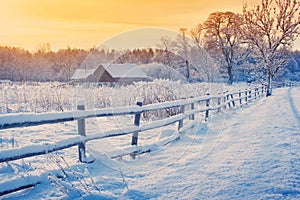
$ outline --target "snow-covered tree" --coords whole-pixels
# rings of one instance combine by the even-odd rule
[[[179,80],[183,81],[186,80],[184,76],[173,68],[163,64],[159,63],[152,63],[150,64],[146,64],[138,66],[146,73],[146,74],[154,79],[164,79],[176,81]]]
[[[232,85],[234,76],[233,71],[234,68],[249,55],[249,48],[243,44],[242,37],[242,32],[241,27],[243,23],[243,19],[241,15],[230,12],[215,12],[210,14],[207,20],[203,23],[203,27],[198,25],[199,28],[194,30],[194,33],[196,41],[200,42],[199,38],[197,38],[197,33],[199,36],[199,32],[205,30],[204,36],[205,40],[205,48],[220,64],[226,68],[228,76],[228,83]]]
[[[182,58],[182,64],[181,64],[185,69],[185,75],[187,80],[190,80],[191,76],[190,69],[190,55],[191,47],[189,39],[186,34],[187,30],[186,28],[180,28],[180,32],[177,36],[176,40],[172,42],[172,50]]]
[[[272,80],[282,67],[287,65],[286,64],[288,56],[288,52],[299,33],[300,15],[299,11],[300,3],[298,0],[261,0],[260,4],[253,7],[244,6],[243,13],[246,29],[244,36],[248,43],[252,45],[255,48],[256,62],[259,63],[260,69],[265,75],[265,80],[267,80],[267,96],[272,95]]]
[[[159,47],[159,48],[163,50],[162,55],[163,53],[164,60],[164,64],[165,64],[170,67],[172,67],[171,55],[169,54],[171,54],[172,44],[172,39],[168,36],[162,36],[160,39],[160,43],[156,45]]]
[[[191,30],[191,38],[192,36],[194,46],[192,48],[192,52],[191,50],[192,56],[192,63],[195,68],[194,68],[199,74],[199,78],[206,82],[213,82],[217,81],[220,77],[220,72],[218,67],[213,59],[209,54],[204,48],[204,35],[205,31],[203,25],[199,23],[196,27]]]

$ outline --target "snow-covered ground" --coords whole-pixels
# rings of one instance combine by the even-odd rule
[[[108,156],[113,150],[117,151],[125,145],[130,146],[131,136],[127,136],[88,143],[88,150],[97,160],[91,164],[77,163],[77,147],[35,158],[30,158],[19,161],[0,164],[0,185],[8,187],[13,176],[24,177],[20,179],[28,182],[37,177],[41,177],[41,183],[34,187],[17,193],[0,197],[4,199],[54,199],[61,198],[72,199],[76,198],[93,199],[300,199],[300,88],[283,88],[274,90],[273,96],[255,101],[246,106],[221,113],[210,118],[206,124],[200,121],[194,128],[181,134],[181,138],[166,145],[157,146],[153,152],[141,155],[134,159],[128,156],[118,159],[111,160]],[[70,137],[76,134],[76,122],[69,122],[61,124],[31,128],[8,130],[1,132],[2,135],[14,135],[14,139],[23,136],[24,141],[18,139],[16,144],[10,137],[2,139],[1,146],[6,149],[29,144],[26,142],[37,143],[45,142],[38,139],[39,135],[44,133],[48,135],[46,143],[61,138],[66,138],[63,132],[67,132]],[[156,141],[172,137],[176,132],[176,125],[140,133],[139,144],[150,145]],[[97,132],[116,127],[125,120],[132,121],[131,117],[120,119],[105,118],[89,120],[90,132]],[[24,134],[19,134],[21,129]]]
[[[43,112],[64,111],[62,112],[73,110],[76,106],[76,101],[84,101],[86,105],[86,109],[96,109],[110,107],[127,106],[136,104],[136,98],[144,98],[144,104],[148,104],[174,100],[184,98],[189,98],[191,95],[196,97],[205,95],[209,92],[212,96],[226,91],[236,91],[240,88],[247,88],[247,84],[239,83],[231,86],[220,83],[191,83],[185,82],[156,79],[152,82],[138,82],[130,85],[110,87],[105,85],[100,86],[93,84],[73,84],[57,82],[35,82],[33,83],[27,82],[4,84],[0,84],[0,114],[30,112],[39,113]]]

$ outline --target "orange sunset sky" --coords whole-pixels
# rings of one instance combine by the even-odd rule
[[[178,31],[182,26],[189,29],[206,20],[209,14],[215,11],[226,11],[241,12],[244,3],[252,4],[254,0],[184,0],[151,0],[147,1],[137,0],[35,0],[0,0],[0,45],[4,45],[22,47],[26,49],[34,51],[39,44],[49,43],[53,50],[66,47],[89,48],[97,46],[115,35],[128,31],[140,28],[151,27],[158,27]],[[295,49],[300,49],[300,42],[298,38],[295,44]],[[151,34],[143,36],[147,39],[151,38]]]

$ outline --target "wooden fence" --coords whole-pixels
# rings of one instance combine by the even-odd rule
[[[246,104],[250,101],[258,98],[264,95],[265,91],[265,86],[261,86],[231,93],[226,93],[214,96],[206,95],[208,96],[184,99],[168,102],[146,105],[142,106],[142,101],[138,101],[137,105],[133,106],[101,109],[97,110],[84,110],[84,105],[78,105],[78,111],[59,113],[27,114],[20,114],[0,115],[0,130],[18,127],[24,127],[41,125],[45,124],[49,124],[78,120],[78,136],[70,139],[58,141],[54,144],[35,145],[6,150],[1,150],[0,155],[0,162],[6,162],[44,154],[76,146],[78,146],[79,158],[81,162],[91,162],[86,156],[86,142],[94,140],[125,135],[132,134],[132,145],[138,145],[138,136],[140,132],[157,128],[172,124],[178,122],[178,130],[184,128],[184,119],[195,120],[195,114],[200,113],[204,113],[204,120],[206,121],[212,111],[219,112],[223,109],[239,106]],[[90,135],[86,135],[85,119],[90,118],[109,116],[119,116],[121,115],[135,115],[134,122],[134,126],[128,127],[121,130],[114,130],[99,134]],[[170,109],[171,108],[180,108],[180,113],[161,120],[155,121],[144,125],[140,125],[141,114],[146,112],[153,111]],[[205,106],[197,106],[201,104]],[[132,154],[140,152],[132,152]]]
[[[272,83],[272,87],[275,88],[291,87],[300,87],[300,82],[290,81],[281,82],[273,81]]]
[[[79,161],[88,163],[94,160],[86,157],[86,142],[94,140],[132,134],[131,145],[138,145],[139,133],[144,131],[153,129],[176,123],[178,123],[178,132],[183,131],[192,127],[194,123],[187,123],[186,120],[192,122],[198,120],[207,121],[208,117],[223,110],[230,108],[244,105],[265,95],[265,86],[251,88],[241,91],[231,93],[225,92],[222,94],[214,96],[209,95],[202,97],[193,97],[169,102],[159,103],[148,105],[142,105],[142,100],[137,101],[137,105],[133,106],[113,108],[108,108],[96,110],[85,110],[84,105],[79,104],[76,111],[71,112],[57,113],[29,114],[12,114],[0,115],[0,130],[15,128],[57,123],[77,120],[78,126],[78,136],[69,139],[58,141],[54,144],[34,145],[19,148],[0,151],[0,163],[41,155],[75,146],[78,146]],[[90,118],[109,116],[119,116],[121,115],[134,115],[134,121],[133,126],[119,130],[114,130],[99,134],[87,135],[85,119]],[[45,174],[41,176],[35,176],[27,180],[23,178],[14,178],[0,183],[0,196],[37,185],[45,179]],[[141,115],[146,112],[170,109],[175,107],[180,112],[175,115],[143,125],[140,125]],[[150,149],[146,150],[144,149],[141,151],[135,151],[125,154],[134,157],[138,154],[152,151]]]

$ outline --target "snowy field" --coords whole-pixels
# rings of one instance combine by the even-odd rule
[[[38,82],[30,82],[7,84],[0,84],[0,113],[4,114],[7,113],[32,112],[39,113],[43,112],[66,111],[76,109],[76,101],[83,100],[86,104],[86,109],[90,109],[111,107],[135,105],[136,101],[136,98],[144,98],[144,104],[148,104],[174,100],[182,98],[188,98],[191,96],[202,96],[208,94],[215,94],[222,93],[225,91],[236,91],[240,88],[247,88],[246,84],[241,83],[239,84],[229,86],[221,83],[194,83],[192,84],[180,81],[158,80],[157,79],[152,82],[138,82],[131,85],[111,87],[105,85],[81,84],[75,85],[67,83],[53,82],[40,83]]]
[[[166,145],[159,145],[150,153],[138,156],[135,160],[128,156],[121,159],[109,159],[113,151],[118,151],[125,146],[130,146],[131,136],[124,136],[117,139],[99,140],[86,144],[91,155],[97,159],[93,164],[82,164],[77,161],[77,147],[41,156],[0,164],[0,187],[7,187],[14,183],[14,179],[29,182],[38,177],[43,180],[35,187],[1,197],[5,199],[130,199],[275,199],[300,199],[300,100],[300,88],[284,88],[274,90],[274,95],[268,98],[263,98],[248,105],[212,116],[206,124],[201,121],[193,129],[180,134],[181,138]],[[34,127],[10,129],[1,131],[0,150],[24,146],[30,144],[43,144],[77,135],[77,122],[68,122]],[[95,133],[115,128],[126,123],[132,123],[132,116],[127,117],[92,119],[88,119],[88,133]],[[158,129],[140,133],[139,145],[153,145],[159,141],[170,138],[178,133],[174,125]],[[13,110],[13,105],[8,105]]]

